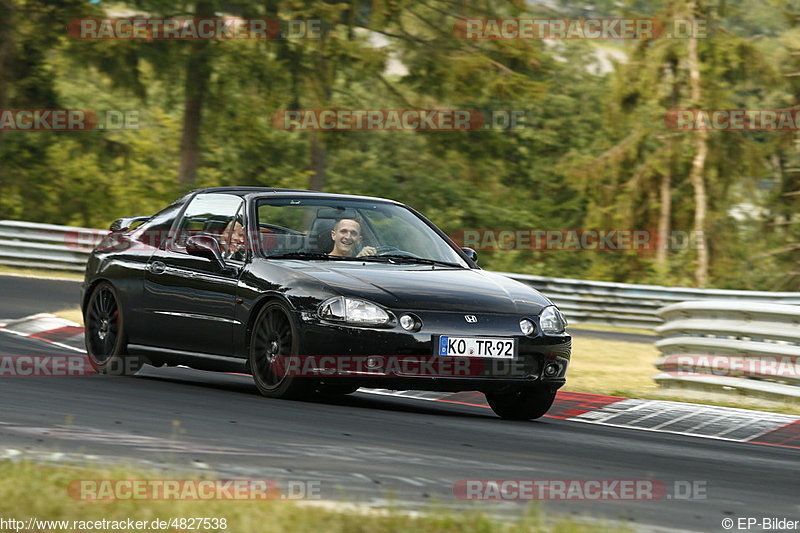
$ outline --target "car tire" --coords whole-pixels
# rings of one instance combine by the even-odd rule
[[[120,376],[135,375],[144,363],[140,357],[132,357],[127,354],[127,334],[125,328],[124,312],[115,288],[109,282],[101,282],[93,289],[84,311],[84,333],[85,345],[89,361],[96,372],[103,374],[111,374]]]
[[[274,398],[295,399],[306,397],[313,392],[312,382],[307,378],[286,375],[282,371],[280,361],[298,355],[299,340],[296,324],[289,309],[282,303],[275,301],[266,304],[259,312],[252,328],[249,351],[249,365],[256,387],[263,396]]]
[[[510,393],[485,393],[490,408],[500,417],[508,420],[527,420],[539,418],[548,412],[553,403],[557,390],[546,387],[520,389]]]

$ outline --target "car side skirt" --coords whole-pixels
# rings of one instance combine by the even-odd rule
[[[248,373],[247,361],[241,358],[163,348],[134,344],[128,344],[128,351],[129,355],[142,355],[154,366],[167,365],[171,366],[182,365],[201,370],[205,370],[229,372]]]

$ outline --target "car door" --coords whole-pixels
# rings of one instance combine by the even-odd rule
[[[232,353],[233,326],[236,322],[234,312],[237,284],[243,261],[232,256],[228,243],[233,226],[244,222],[244,202],[240,196],[218,193],[208,193],[195,196],[185,210],[173,236],[168,243],[152,255],[146,268],[143,296],[146,345],[191,352],[227,355]],[[217,239],[224,254],[230,261],[228,269],[221,269],[217,263],[209,259],[188,254],[185,240],[196,234],[208,235]]]

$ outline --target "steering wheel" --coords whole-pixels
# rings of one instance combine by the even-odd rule
[[[376,247],[376,256],[387,255],[394,255],[412,257],[416,257],[415,255],[394,246],[387,246],[385,245]]]

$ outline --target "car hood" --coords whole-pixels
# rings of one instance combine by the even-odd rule
[[[303,273],[327,285],[333,290],[343,295],[368,299],[386,307],[398,309],[487,313],[537,314],[551,302],[532,287],[500,275],[481,270],[438,268],[433,269],[426,265],[397,265],[350,263],[323,264],[317,263],[304,263],[300,268]]]

